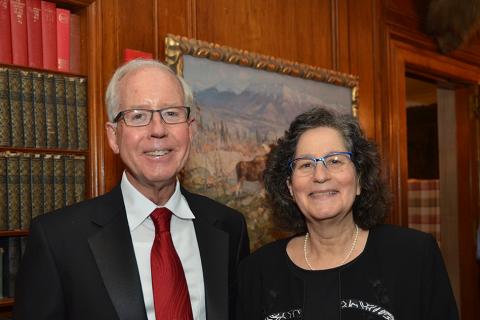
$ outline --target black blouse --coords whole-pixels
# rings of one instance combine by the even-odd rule
[[[239,275],[239,297],[237,303],[237,320],[274,319],[337,319],[341,320],[358,319],[406,319],[410,320],[421,319],[458,319],[457,309],[446,271],[438,246],[432,236],[413,230],[385,225],[373,228],[370,232],[364,251],[352,261],[342,266],[327,270],[311,271],[300,268],[291,261],[286,252],[286,246],[291,238],[279,240],[260,249],[241,263]]]

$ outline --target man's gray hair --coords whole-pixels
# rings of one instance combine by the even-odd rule
[[[108,85],[105,98],[106,110],[108,116],[108,120],[112,123],[119,110],[119,83],[128,73],[146,68],[157,68],[174,76],[179,82],[182,88],[184,97],[184,104],[194,109],[194,100],[192,91],[190,87],[183,79],[183,78],[175,74],[172,69],[159,61],[151,59],[134,59],[118,68],[113,75]]]

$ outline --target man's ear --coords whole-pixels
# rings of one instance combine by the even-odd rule
[[[195,119],[196,118],[192,118],[188,120],[189,130],[190,139],[192,142],[197,133],[198,127],[197,128],[197,123]]]
[[[118,128],[116,123],[107,122],[105,125],[107,138],[109,145],[111,149],[115,154],[119,154],[119,148],[117,140],[117,132]]]

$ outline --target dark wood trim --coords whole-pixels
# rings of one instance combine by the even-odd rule
[[[0,237],[17,237],[28,236],[29,232],[28,230],[2,230],[4,231],[0,231]]]
[[[470,88],[462,89],[456,91],[457,137],[457,143],[458,161],[457,165],[458,179],[458,224],[460,237],[459,242],[460,283],[461,283],[460,293],[462,303],[461,308],[463,319],[480,319],[480,313],[477,306],[480,299],[480,294],[478,286],[475,291],[475,284],[479,284],[478,263],[475,258],[476,252],[476,224],[478,212],[480,212],[480,207],[478,203],[478,161],[477,157],[479,137],[472,134],[475,130],[478,122],[470,107],[470,99],[475,92],[472,85]]]
[[[421,49],[410,44],[395,40],[390,38],[388,42],[389,46],[388,67],[388,91],[389,101],[385,111],[385,115],[387,134],[385,148],[388,155],[397,155],[390,158],[387,164],[389,168],[390,181],[395,197],[392,222],[402,225],[407,225],[407,208],[408,202],[407,185],[408,171],[407,173],[405,98],[405,71],[419,69],[425,74],[430,74],[447,79],[475,85],[480,82],[480,68],[471,65],[427,50]],[[473,216],[478,210],[478,187],[473,186],[478,180],[471,181],[478,176],[478,162],[470,158],[472,148],[478,147],[478,143],[472,138],[475,131],[475,124],[470,115],[468,110],[457,110],[457,130],[459,139],[458,144],[458,155],[466,160],[458,161],[458,176],[459,186],[458,190],[459,212],[458,238],[460,287],[461,313],[463,319],[477,319],[479,316],[476,303],[480,298],[478,283],[478,264],[475,260],[474,249],[474,222],[478,218]]]

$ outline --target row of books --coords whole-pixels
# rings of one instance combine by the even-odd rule
[[[86,163],[85,156],[17,153],[4,152],[0,154],[0,230],[28,230],[31,219],[41,214],[81,201],[85,199],[85,168]]]
[[[87,86],[86,79],[82,77],[75,77],[9,68],[0,68],[0,124],[0,146],[48,148],[55,148],[77,150],[86,150],[88,146],[87,93]]]
[[[80,73],[80,17],[67,9],[57,8],[55,3],[47,1],[35,0],[0,0],[0,63],[4,63],[76,73]]]
[[[15,282],[21,259],[25,250],[27,239],[26,237],[13,237],[7,238],[0,238],[0,298],[13,298],[15,295]]]

